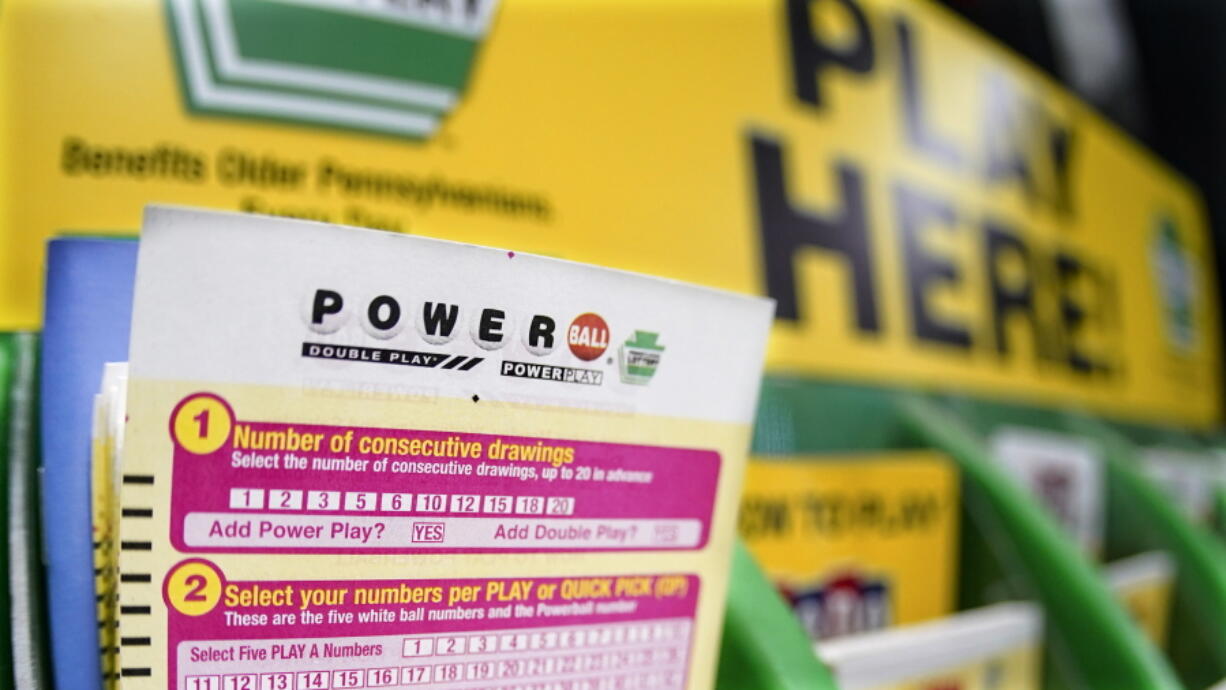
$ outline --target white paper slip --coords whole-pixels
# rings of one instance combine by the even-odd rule
[[[148,644],[119,647],[125,689],[344,688],[426,685],[437,688],[600,687],[706,688],[712,686],[735,514],[772,310],[770,301],[509,251],[282,219],[151,208],[142,235],[134,304],[121,479],[119,630]]]
[[[947,682],[949,687],[982,687],[986,676],[997,684],[986,686],[1021,690],[1039,687],[1039,649],[1042,639],[1042,617],[1038,606],[1022,603],[1006,603],[969,611],[935,621],[838,639],[816,645],[816,652],[833,671],[841,690],[889,690],[914,687],[916,683]]]

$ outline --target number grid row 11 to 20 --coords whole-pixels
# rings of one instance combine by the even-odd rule
[[[189,676],[183,687],[187,690],[339,690],[343,688],[382,687],[390,688],[436,684],[428,670],[421,680],[413,680],[417,670],[430,667],[405,667],[399,679],[388,684],[368,684],[364,686],[348,686],[330,683],[337,678],[352,678],[359,670],[328,672],[271,673],[218,676]],[[582,678],[550,679],[536,682],[492,685],[484,684],[467,687],[485,690],[662,690],[682,687],[685,676],[681,670],[651,670],[651,671],[603,673],[597,676]],[[396,669],[368,669],[378,675],[371,678],[376,680],[385,672],[395,676]],[[455,684],[444,681],[437,681],[450,687]]]

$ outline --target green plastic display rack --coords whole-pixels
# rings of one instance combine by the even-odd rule
[[[42,559],[38,493],[38,359],[39,343],[37,334],[21,332],[1,335],[11,366],[6,402],[8,407],[4,427],[8,437],[5,452],[8,479],[7,516],[10,537],[7,545],[9,609],[11,660],[14,688],[49,688],[49,644],[45,622],[47,618]]]
[[[1226,487],[1218,487],[1214,493],[1214,517],[1213,528],[1219,537],[1226,540]]]
[[[1190,522],[1168,496],[1140,473],[1135,447],[1120,430],[1084,416],[1068,414],[1069,429],[1099,440],[1105,451],[1108,475],[1108,506],[1118,506],[1108,524],[1106,553],[1111,558],[1156,548],[1167,551],[1176,563],[1176,580],[1168,645],[1171,661],[1189,688],[1206,688],[1226,678],[1226,547],[1206,528]],[[1150,442],[1160,437],[1166,442],[1172,442],[1171,430],[1142,430],[1136,427],[1122,427]]]
[[[962,470],[964,499],[980,528],[985,530],[1006,567],[1005,578],[1042,604],[1048,621],[1045,677],[1048,688],[1125,688],[1140,690],[1182,687],[1168,663],[1119,606],[1094,567],[1026,491],[991,460],[979,434],[955,414],[932,400],[908,395],[899,405],[907,427],[926,445],[942,449],[956,460]]]
[[[1006,576],[998,598],[1034,599],[1043,605],[1048,622],[1045,659],[1049,687],[1082,690],[1123,687],[1129,690],[1175,690],[1182,687],[1168,664],[1118,606],[1097,572],[1034,501],[988,458],[980,437],[954,414],[924,397],[887,389],[769,376],[763,383],[753,449],[758,455],[934,448],[947,452],[962,470],[963,533],[992,543],[995,549],[976,553],[978,559],[996,558],[998,564],[962,559],[964,573],[995,569]],[[778,684],[759,680],[725,685],[721,687],[792,687],[782,674]],[[737,632],[731,618],[725,638]]]
[[[742,543],[738,540],[734,551],[728,600],[721,647],[716,688],[730,690],[754,689],[771,690],[835,690],[836,686],[830,673],[815,655],[812,643],[792,612],[760,570]]]
[[[1111,426],[1079,413],[959,397],[943,400],[982,435],[1002,426],[1027,427],[1073,435],[1094,442],[1103,451],[1106,518],[1103,555],[1106,562],[1156,549],[1169,553],[1176,565],[1176,582],[1167,647],[1168,658],[1184,684],[1192,688],[1205,688],[1226,676],[1223,660],[1226,649],[1226,608],[1226,588],[1220,572],[1226,567],[1226,552],[1203,529],[1188,522],[1172,502],[1137,470],[1139,465],[1131,441],[1203,450],[1194,439],[1173,430],[1127,425]]]
[[[16,355],[15,333],[0,333],[0,454],[5,460],[5,471],[0,472],[0,512],[0,534],[9,534],[8,503],[8,483],[7,462],[10,445],[14,440],[10,428],[11,406],[11,395]],[[13,688],[12,655],[13,624],[10,613],[9,570],[9,551],[0,548],[0,576],[5,584],[0,590],[0,624],[3,628],[3,638],[0,642],[0,689]]]

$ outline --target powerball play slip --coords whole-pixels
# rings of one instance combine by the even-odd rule
[[[319,690],[404,687],[540,689],[704,688],[712,686],[736,508],[773,303],[638,275],[495,249],[299,221],[152,207],[146,213],[138,263],[120,485],[118,625],[123,635],[148,644],[121,647],[121,687],[193,690]]]

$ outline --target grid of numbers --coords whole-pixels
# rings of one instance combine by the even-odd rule
[[[684,684],[692,626],[690,619],[671,619],[628,623],[403,637],[400,664],[354,665],[345,668],[186,676],[182,690],[344,690],[374,688],[488,688],[502,690],[635,690],[679,688]]]

